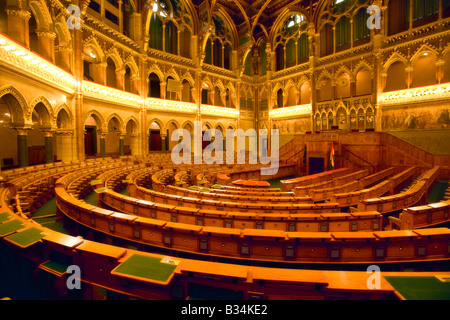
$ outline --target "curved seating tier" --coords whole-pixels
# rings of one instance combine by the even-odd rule
[[[43,271],[56,276],[55,283],[60,283],[61,273],[51,267],[54,257],[63,257],[65,262],[83,267],[83,282],[142,299],[185,299],[189,297],[189,286],[195,284],[228,288],[239,292],[242,298],[282,299],[310,297],[327,298],[395,298],[396,293],[393,287],[382,277],[382,290],[367,289],[367,272],[305,270],[291,269],[290,265],[297,263],[308,266],[325,264],[331,266],[379,264],[447,262],[450,258],[450,229],[440,228],[389,231],[373,230],[373,221],[379,221],[379,212],[301,214],[292,212],[281,214],[224,211],[160,203],[123,197],[112,190],[125,186],[123,180],[136,181],[141,177],[152,175],[167,157],[163,156],[160,164],[149,157],[131,160],[108,160],[102,165],[84,166],[72,169],[64,168],[62,176],[22,174],[20,181],[30,180],[21,186],[1,189],[0,237],[9,249],[20,250],[20,256],[30,259]],[[181,252],[214,259],[220,256],[233,262],[225,264],[157,254],[95,242],[87,239],[62,234],[44,227],[34,221],[14,212],[13,200],[23,188],[32,196],[41,192],[34,185],[51,185],[58,176],[55,190],[58,215],[65,214],[68,226],[76,230],[79,225],[116,239],[113,243],[136,244],[137,248],[158,247],[172,253]],[[147,267],[149,263],[166,264],[171,268],[165,279],[131,275],[124,270],[130,263],[138,269]],[[96,187],[106,188],[97,194],[99,198],[110,196],[103,203],[122,211],[132,210],[132,215],[93,206],[79,199],[86,188],[91,191]],[[429,204],[426,208],[406,208],[400,217],[406,221],[412,221],[406,212],[421,215],[431,208],[435,209],[431,215],[432,223],[441,221],[433,216],[448,218],[448,202],[441,206]],[[283,264],[283,269],[240,265],[241,260],[276,262]],[[318,221],[314,227],[318,232],[303,231],[309,222],[311,229],[313,221]],[[426,173],[420,178],[432,180],[435,175]],[[343,227],[348,228],[354,232],[340,232]],[[421,226],[422,218],[417,218],[417,226]],[[164,187],[165,192],[177,189]],[[342,279],[352,278],[351,283]],[[408,190],[415,191],[415,185]]]
[[[351,282],[341,280],[343,271],[328,271],[296,269],[284,269],[195,260],[152,253],[101,243],[78,237],[63,234],[43,227],[34,221],[17,217],[11,210],[0,214],[1,239],[10,250],[20,252],[20,257],[8,258],[5,247],[2,253],[2,265],[7,267],[16,268],[21,259],[28,259],[41,271],[46,274],[45,279],[40,280],[54,290],[54,296],[59,299],[68,294],[65,285],[65,270],[70,264],[82,267],[84,287],[99,287],[135,298],[144,299],[188,299],[190,295],[189,288],[200,285],[204,285],[216,290],[225,287],[238,293],[239,299],[308,299],[314,297],[318,299],[330,298],[361,299],[396,299],[400,297],[392,286],[382,277],[380,289],[375,290],[363,287],[367,280],[367,272],[351,271]],[[150,265],[164,270],[165,276],[159,277],[133,273],[127,269],[131,267],[145,270]],[[0,195],[2,202],[2,209],[7,210],[6,199],[8,190],[2,188]],[[7,225],[10,231],[3,232]],[[394,271],[386,274],[398,275]],[[22,238],[28,238],[25,243]],[[271,285],[261,285],[268,282]]]
[[[367,199],[376,198],[385,194],[390,193],[391,195],[395,193],[395,190],[404,185],[408,181],[413,179],[418,173],[418,169],[415,167],[409,167],[395,175],[368,188],[363,189],[345,193],[336,193],[331,196],[330,200],[339,203],[340,207],[358,205],[361,201]]]
[[[139,243],[164,247],[185,252],[202,253],[206,255],[220,256],[230,258],[270,261],[313,263],[378,263],[398,261],[421,261],[427,258],[430,251],[430,259],[436,260],[448,258],[449,252],[450,230],[445,228],[432,230],[433,234],[426,230],[419,230],[360,232],[289,232],[278,230],[243,229],[200,226],[175,222],[170,222],[121,213],[89,205],[68,195],[63,186],[57,186],[55,190],[57,195],[57,207],[61,212],[75,221],[88,227],[107,234]],[[425,255],[418,255],[419,247],[429,248]]]
[[[167,204],[143,200],[126,196],[107,189],[97,193],[98,203],[105,207],[125,213],[171,222],[178,222],[195,225],[228,228],[245,228],[311,232],[326,231],[366,231],[380,230],[382,216],[377,212],[328,213],[257,213],[253,210],[246,212],[222,211],[215,209],[202,209],[191,206],[186,206],[184,202],[180,203]],[[322,212],[321,208],[316,210]],[[312,206],[311,211],[315,211]]]
[[[439,175],[439,166],[437,166],[427,171],[410,187],[405,191],[400,193],[382,197],[363,200],[358,203],[358,210],[361,211],[375,210],[381,213],[395,211],[415,204],[424,196],[426,196],[427,192]]]
[[[347,168],[339,168],[341,169],[336,169],[306,176],[290,179],[285,180],[281,180],[282,191],[290,191],[296,187],[300,187],[320,183],[325,181],[329,181],[335,178],[343,176],[351,173],[351,169]]]

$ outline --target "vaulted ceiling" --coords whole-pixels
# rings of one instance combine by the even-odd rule
[[[253,36],[255,40],[262,35],[262,28],[266,29],[267,33],[269,33],[271,27],[281,11],[286,7],[297,6],[309,11],[315,7],[319,1],[317,0],[192,0],[193,4],[198,7],[205,1],[207,2],[208,8],[216,9],[218,7],[222,7],[231,17],[238,29],[244,28],[252,30]]]

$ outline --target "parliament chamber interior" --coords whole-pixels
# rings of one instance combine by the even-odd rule
[[[0,2],[0,298],[10,300],[450,300],[450,288],[450,8],[448,0],[4,0]]]

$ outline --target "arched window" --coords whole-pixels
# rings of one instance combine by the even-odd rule
[[[366,8],[361,8],[353,18],[353,36],[354,46],[360,44],[364,43],[370,40],[370,30],[367,26],[367,22],[369,18],[369,15]]]
[[[340,107],[337,113],[337,124],[339,129],[342,130],[347,130],[347,114],[344,108]]]
[[[162,26],[162,22],[159,17],[156,13],[153,13],[151,17],[150,23],[149,36],[150,37],[149,42],[149,47],[155,49],[163,51],[163,36],[162,32],[163,28]]]
[[[211,52],[212,48],[211,44],[211,40],[212,39],[208,38],[205,47],[205,54],[204,63],[211,64],[212,64],[212,56]]]
[[[333,53],[334,42],[333,41],[333,30],[332,25],[328,23],[324,25],[320,31],[320,53],[321,57],[329,55]]]
[[[167,21],[165,24],[165,51],[172,54],[177,54],[178,49],[177,45],[178,39],[178,33],[176,25],[171,21]]]
[[[374,116],[373,109],[369,107],[366,111],[366,129],[373,129],[374,127]]]
[[[117,87],[116,70],[116,66],[114,62],[111,58],[107,58],[107,62],[106,79],[106,85],[110,87],[115,88]]]
[[[332,112],[330,111],[328,114],[328,129],[332,129],[332,128],[334,124],[334,117]]]
[[[435,21],[438,17],[439,7],[439,0],[409,0],[413,2],[412,11],[413,23],[413,27],[415,27],[428,23]]]
[[[279,44],[276,48],[275,52],[276,56],[276,71],[284,69],[284,64],[285,66],[284,59],[284,48],[282,44]]]
[[[207,41],[205,48],[205,54],[204,63],[211,64],[218,67],[229,69],[231,69],[231,56],[233,45],[233,38],[230,26],[224,22],[223,18],[217,15],[213,15],[213,20],[214,26],[210,36]]]
[[[190,10],[186,3],[183,1],[167,0],[154,0],[146,2],[149,10],[148,11],[150,15],[149,38],[149,48],[160,50],[165,52],[190,58],[191,56],[191,41],[192,19],[188,17]]]
[[[246,57],[245,59],[244,66],[244,70],[243,74],[250,76],[252,75],[251,70],[251,63],[252,61],[251,56],[251,52],[249,52]]]
[[[219,39],[215,39],[213,43],[213,65],[220,67],[222,67],[222,45]]]
[[[292,66],[296,65],[296,47],[294,39],[291,38],[291,39],[287,41],[285,49],[286,51],[286,68],[292,67]]]
[[[335,36],[336,42],[336,50],[344,50],[350,48],[351,38],[350,19],[346,16],[342,16],[336,24],[335,32],[336,32]]]
[[[299,37],[297,46],[298,58],[298,63],[300,63],[308,61],[309,55],[309,46],[308,35],[305,33],[304,33]]]
[[[316,132],[321,130],[321,122],[320,115],[318,114],[316,114],[315,119],[315,130]]]
[[[267,61],[266,44],[267,46],[266,42],[262,42],[260,47],[260,51],[261,65],[260,64],[261,70],[261,76],[262,76],[266,75],[267,71]]]
[[[357,115],[355,110],[353,108],[350,113],[350,129],[352,130],[356,130],[357,128]]]
[[[148,95],[149,97],[160,98],[161,96],[160,84],[160,80],[158,76],[154,73],[151,73],[149,76],[149,86]]]
[[[358,113],[358,129],[363,130],[365,127],[365,114],[363,109],[361,108],[359,108]]]
[[[283,107],[283,90],[281,89],[280,88],[277,92],[277,107],[279,108]]]
[[[307,31],[308,22],[303,14],[299,13],[293,13],[287,16],[280,26],[277,32],[274,43],[275,53],[276,59],[275,68],[277,71],[294,66],[297,64],[306,62],[309,54],[309,47]],[[261,59],[263,56],[263,52],[261,52]],[[264,53],[264,59],[266,56]]]
[[[126,66],[125,69],[124,80],[125,88],[124,86],[125,91],[132,93],[136,93],[132,91],[133,87],[131,77],[131,70],[129,66]]]
[[[226,69],[231,70],[231,57],[232,49],[230,44],[229,43],[225,43],[224,46],[224,53],[223,51],[224,59],[223,57],[224,63],[223,67]]]
[[[180,55],[187,58],[191,58],[191,46],[190,48],[191,33],[189,29],[185,27],[181,28],[180,35],[180,40],[179,38],[180,45],[179,49]]]

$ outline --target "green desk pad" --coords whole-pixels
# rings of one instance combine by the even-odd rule
[[[55,271],[59,273],[63,274],[67,272],[68,265],[62,264],[55,261],[49,260],[45,262],[40,265],[43,266],[47,268]]]
[[[384,277],[406,300],[450,300],[450,282],[442,282],[434,276],[427,277],[389,276]]]
[[[0,223],[2,223],[10,219],[11,217],[11,215],[7,212],[2,212],[4,213],[0,213]]]
[[[25,231],[15,233],[6,237],[6,239],[23,247],[26,247],[31,245],[38,241],[43,237],[46,235],[41,230],[37,228],[31,227],[31,228],[24,230]]]
[[[24,228],[26,225],[25,223],[20,220],[15,219],[10,221],[0,224],[0,236],[3,236],[20,229]]]
[[[162,282],[166,282],[170,277],[177,266],[175,265],[165,263],[161,263],[161,258],[152,257],[136,254],[135,254],[121,264],[112,271],[116,274],[120,274],[143,278]]]
[[[97,185],[101,183],[101,181],[96,179],[97,180],[91,180],[91,185]]]

